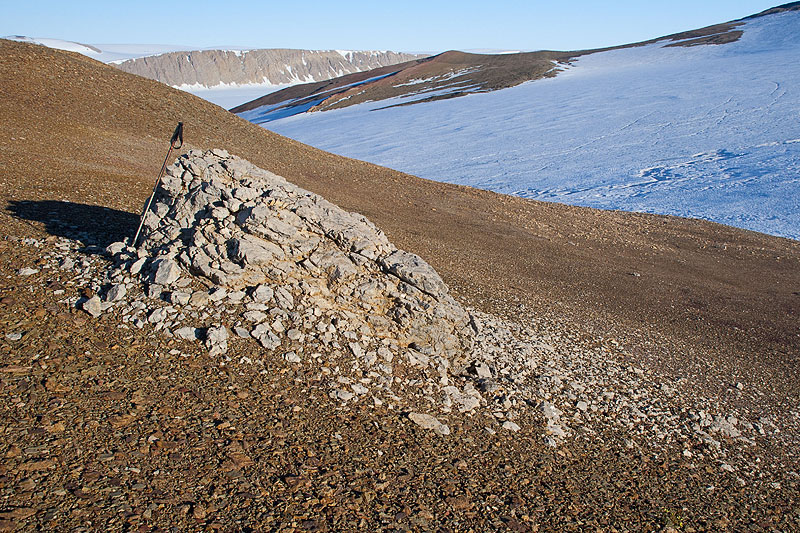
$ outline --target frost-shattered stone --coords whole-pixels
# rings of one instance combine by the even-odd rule
[[[425,429],[432,430],[436,433],[443,436],[449,435],[450,431],[449,427],[441,422],[436,418],[428,414],[412,412],[408,416],[409,419],[417,425]]]
[[[262,284],[257,286],[251,295],[255,303],[264,303],[269,301],[273,298],[274,292],[271,288],[267,285]]]
[[[181,339],[188,340],[199,340],[199,333],[197,328],[189,327],[188,326],[177,329],[174,333],[175,336]]]
[[[108,302],[116,302],[123,299],[127,292],[127,288],[125,284],[115,284],[107,291],[105,300]]]
[[[168,258],[159,259],[154,262],[154,268],[153,283],[159,285],[169,285],[178,280],[181,274],[181,269],[177,262]]]
[[[82,303],[82,309],[95,318],[100,316],[103,310],[101,301],[99,297],[95,295]]]
[[[226,353],[228,349],[228,330],[223,326],[216,326],[208,328],[206,335],[206,346],[209,350],[210,355],[214,356]]]
[[[293,351],[291,351],[284,354],[284,358],[287,362],[292,363],[299,363],[302,361],[300,357]]]
[[[111,256],[115,256],[121,252],[127,247],[126,243],[119,241],[121,242],[115,242],[107,246],[105,250],[107,254]]]

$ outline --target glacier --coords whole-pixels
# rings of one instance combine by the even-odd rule
[[[532,199],[583,206],[699,218],[788,238],[800,240],[800,12],[794,11],[747,20],[738,29],[745,31],[738,41],[722,45],[665,47],[670,41],[580,56],[554,78],[538,80],[507,89],[446,100],[389,108],[427,95],[413,95],[322,112],[300,114],[264,124],[265,128],[330,152],[375,163],[432,180],[461,184]]]

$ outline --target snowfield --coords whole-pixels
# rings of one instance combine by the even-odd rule
[[[554,78],[535,81],[504,90],[429,103],[387,108],[404,98],[367,103],[332,111],[300,114],[265,124],[271,130],[334,153],[379,164],[434,180],[457,183],[535,199],[584,206],[695,217],[800,240],[800,12],[788,12],[746,21],[743,38],[732,44],[665,48],[667,42],[584,56]]]

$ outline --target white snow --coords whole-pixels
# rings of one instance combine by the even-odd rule
[[[200,84],[176,86],[175,88],[188,92],[222,107],[226,109],[230,109],[268,94],[293,85],[294,84],[282,84],[274,85],[265,80],[265,83],[255,84],[227,84],[223,83],[209,88]]]
[[[663,43],[584,56],[554,78],[535,81],[504,90],[429,103],[386,108],[404,99],[366,103],[338,110],[292,116],[268,123],[269,129],[323,149],[436,180],[464,184],[535,199],[602,208],[668,214],[700,218],[800,240],[800,12],[788,12],[747,21],[740,41],[724,45],[665,48]],[[247,119],[257,118],[257,109]]]

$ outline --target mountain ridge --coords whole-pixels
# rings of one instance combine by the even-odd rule
[[[473,54],[452,50],[433,56],[425,61],[425,67],[413,62],[398,65],[398,71],[387,77],[355,87],[349,86],[350,78],[335,78],[326,86],[329,93],[323,100],[309,107],[307,103],[317,99],[318,88],[313,84],[303,84],[269,94],[231,109],[235,113],[245,113],[263,106],[270,106],[272,112],[292,107],[312,112],[344,108],[368,101],[386,100],[411,94],[430,93],[429,97],[416,99],[403,105],[454,98],[466,95],[513,87],[525,82],[554,76],[573,60],[588,55],[615,50],[644,46],[665,41],[672,41],[664,47],[719,45],[735,42],[743,34],[739,28],[745,21],[788,11],[800,10],[800,2],[792,2],[743,18],[634,43],[593,49],[570,51],[545,50],[505,54]],[[268,112],[255,119],[257,123],[268,122],[271,116]]]
[[[122,61],[114,65],[122,70],[177,87],[201,87],[210,88],[222,85],[263,84],[276,85],[305,82],[316,82],[352,73],[366,71],[416,59],[421,56],[389,51],[369,51],[303,50],[274,48],[270,49],[236,50],[202,50],[173,52]]]

